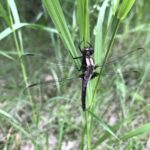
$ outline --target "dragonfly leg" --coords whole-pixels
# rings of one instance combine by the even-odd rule
[[[83,53],[82,48],[81,50],[81,45],[83,41],[83,40],[79,43],[78,47],[81,53]]]
[[[96,69],[100,66],[98,65],[96,65],[95,64],[94,69]]]
[[[84,75],[83,73],[78,76],[78,77],[83,79]]]
[[[91,78],[92,79],[98,76],[99,74],[100,73],[94,72]]]
[[[89,47],[93,47],[91,43],[90,42],[86,42],[89,44]]]
[[[81,56],[76,56],[78,57],[73,57],[73,59],[81,59],[83,57]]]

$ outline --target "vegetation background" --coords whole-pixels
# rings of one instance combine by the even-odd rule
[[[150,110],[150,96],[149,92],[150,86],[149,71],[150,25],[149,20],[150,8],[149,10],[150,0],[137,0],[127,17],[121,22],[114,40],[110,55],[114,60],[110,58],[114,63],[108,63],[104,69],[100,84],[97,91],[95,106],[86,113],[82,111],[80,98],[81,90],[81,83],[79,79],[72,80],[70,77],[75,77],[79,72],[74,68],[75,64],[61,37],[48,14],[45,4],[46,0],[41,1],[39,0],[9,0],[0,2],[0,103],[0,149],[17,150],[31,150],[36,149],[40,150],[45,149],[49,150],[57,149],[68,150],[85,149],[110,150],[114,149],[137,150],[150,150]],[[103,36],[98,38],[99,42],[102,43],[100,48],[96,46],[96,28],[100,7],[104,9],[104,0],[91,0],[88,5],[90,37],[91,44],[98,49],[101,49],[101,57],[104,57],[104,49],[109,43],[113,28],[113,24],[108,27],[109,14],[107,10],[112,6],[109,0],[108,7],[100,13],[102,19],[102,12],[105,13],[104,22],[101,22],[103,28],[100,31]],[[78,22],[76,15],[77,5],[80,2],[69,0],[60,1],[71,37],[75,44],[76,49],[75,53],[79,55],[78,45],[82,40]],[[31,88],[25,88],[30,84],[42,81],[55,80],[68,78],[68,82],[56,82],[49,84],[36,86]],[[87,99],[87,108],[90,104],[90,93]],[[115,60],[128,53],[116,62]],[[94,90],[88,89],[88,93]],[[80,18],[81,25],[83,18]],[[105,43],[103,39],[107,39]],[[137,49],[142,47],[144,49]]]

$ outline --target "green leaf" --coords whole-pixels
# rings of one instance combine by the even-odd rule
[[[88,111],[100,124],[104,130],[105,130],[114,137],[118,140],[120,140],[117,136],[109,127],[110,126],[108,126],[97,116],[92,112],[88,110]]]
[[[20,20],[18,11],[14,0],[8,0],[9,6],[10,6],[13,17],[15,23],[20,23]]]
[[[112,14],[115,16],[117,10],[120,2],[120,0],[113,0],[112,2],[111,0],[112,6]]]
[[[121,20],[123,20],[127,15],[131,9],[133,5],[135,2],[135,0],[123,0],[123,2],[121,4],[118,14],[117,18]]]
[[[102,56],[103,58],[102,54],[104,53],[103,48],[104,40],[103,35],[104,23],[106,11],[106,9],[108,6],[109,0],[105,0],[99,10],[99,13],[97,22],[95,30],[96,35],[95,38],[95,51],[94,56],[96,64],[100,64],[102,60]]]
[[[108,132],[106,131],[100,135],[100,137],[96,142],[93,147],[93,149],[94,149],[105,141],[111,138],[111,134]],[[116,133],[119,129],[123,123],[124,122],[118,122],[117,124],[111,127],[111,130],[114,132],[112,133]]]
[[[86,43],[86,42],[90,42],[89,29],[89,16],[88,12],[89,12],[88,8],[89,10],[88,5],[88,0],[77,0],[77,19],[79,27],[80,34],[81,40],[83,40],[85,43],[83,44],[87,44]]]
[[[75,46],[73,42],[73,40],[68,28],[67,23],[64,16],[61,6],[58,0],[43,0],[43,3],[46,8],[48,12],[60,35],[61,39],[62,39],[65,46],[72,57],[76,57],[77,56],[77,52]],[[79,61],[74,59],[74,63],[75,62],[77,68],[79,68]]]
[[[14,61],[15,59],[3,51],[0,51],[0,55],[1,55],[9,59]]]
[[[9,25],[10,27],[10,22],[9,21],[7,12],[6,12],[4,7],[0,4],[0,16],[4,19],[8,26]]]
[[[150,131],[150,123],[146,123],[148,124],[145,124],[140,127],[139,127],[132,131],[127,132],[123,135],[118,138],[123,141],[124,141],[129,139],[133,137],[141,135],[145,133],[149,133]],[[119,142],[116,140],[112,140],[110,143]]]
[[[126,140],[135,136],[137,136],[145,133],[149,133],[150,131],[150,123],[146,123],[148,124],[145,124],[142,126],[132,131],[127,132],[127,133],[119,138],[122,140]]]
[[[17,23],[12,25],[13,27],[13,30],[11,28],[9,27],[5,29],[5,30],[0,33],[0,40],[1,40],[5,38],[12,33],[13,33],[13,32],[14,29],[14,31],[19,29],[23,27],[27,27],[35,29],[37,29],[52,33],[58,33],[56,29],[52,28],[49,27],[49,28],[42,25],[33,24],[27,23]]]

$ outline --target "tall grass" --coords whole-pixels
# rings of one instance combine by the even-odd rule
[[[77,110],[73,107],[70,109],[72,113],[69,114],[69,110],[68,105],[64,106],[62,101],[65,99],[67,105],[70,98],[77,100],[73,104],[80,103],[78,90],[74,91],[76,85],[72,86],[72,88],[63,87],[65,91],[72,93],[67,98],[64,96],[57,96],[48,100],[44,105],[44,100],[45,94],[42,95],[42,89],[38,88],[37,97],[38,93],[42,100],[35,100],[31,97],[35,97],[35,93],[27,89],[28,97],[25,97],[18,89],[18,99],[17,104],[23,109],[24,103],[19,99],[29,99],[30,102],[26,103],[31,105],[25,110],[32,111],[31,122],[26,123],[19,121],[20,117],[16,118],[9,110],[5,111],[1,108],[0,114],[16,131],[23,138],[32,141],[35,149],[42,149],[43,145],[45,149],[54,149],[49,146],[49,140],[53,124],[58,126],[56,127],[57,145],[55,149],[61,149],[64,141],[72,136],[65,137],[65,135],[73,130],[73,132],[79,131],[76,141],[81,145],[73,148],[76,149],[113,149],[114,147],[120,149],[124,147],[128,149],[134,148],[134,140],[138,139],[142,135],[149,132],[150,126],[147,119],[141,126],[136,127],[133,120],[135,115],[137,114],[135,109],[138,108],[136,104],[143,105],[145,103],[144,96],[142,97],[140,92],[143,86],[148,73],[149,65],[141,70],[141,79],[137,87],[127,89],[127,88],[121,66],[117,71],[118,77],[115,77],[115,86],[120,92],[116,92],[116,96],[118,96],[120,101],[116,101],[115,108],[120,107],[119,111],[123,114],[115,118],[123,117],[111,127],[106,121],[109,121],[108,116],[105,112],[110,113],[113,106],[112,102],[109,100],[109,96],[114,87],[110,86],[113,81],[114,75],[107,83],[106,90],[103,86],[103,82],[102,75],[105,74],[105,66],[110,54],[115,53],[112,50],[113,44],[118,40],[123,46],[120,48],[128,47],[130,40],[125,43],[125,37],[128,37],[129,33],[139,32],[143,31],[143,26],[147,28],[147,24],[140,24],[137,28],[129,29],[129,22],[132,18],[134,8],[135,0],[112,1],[108,0],[102,1],[98,1],[93,7],[90,0],[77,0],[74,4],[76,7],[74,20],[77,30],[70,31],[72,26],[69,26],[68,19],[65,15],[59,0],[43,0],[42,2],[55,26],[54,28],[46,27],[43,25],[31,23],[22,23],[15,2],[8,0],[6,4],[6,11],[4,3],[0,3],[0,9],[1,15],[8,27],[0,33],[0,40],[4,40],[12,34],[12,38],[17,52],[13,53],[19,57],[17,58],[10,52],[4,51],[0,51],[0,54],[11,61],[16,61],[20,66],[21,70],[20,72],[24,82],[24,87],[28,86],[28,80],[30,77],[27,70],[33,69],[34,65],[27,66],[23,56],[27,54],[24,50],[24,36],[20,29],[25,28],[34,28],[38,31],[45,31],[51,35],[51,43],[53,43],[55,53],[57,57],[62,55],[60,41],[55,41],[55,34],[60,37],[68,55],[71,58],[79,56],[76,42],[84,41],[83,46],[84,48],[89,41],[95,48],[94,59],[96,64],[101,64],[102,68],[98,70],[99,76],[89,83],[86,102],[87,104],[87,108],[85,112],[81,111],[81,107]],[[56,80],[59,78],[60,74],[66,75],[61,67],[60,68],[59,72],[55,71],[50,63],[49,68]],[[15,138],[8,138],[3,148],[9,149],[9,142],[16,141],[14,143],[19,147],[16,143],[19,141],[21,144],[21,139],[17,139],[17,133]],[[71,59],[74,63],[77,69],[79,69],[81,64],[79,60]],[[81,119],[80,123],[71,116],[81,115]],[[148,111],[149,105],[146,105],[142,110],[144,114]],[[133,61],[136,56],[130,56],[129,60],[130,60],[138,65],[139,62]],[[59,105],[54,104],[49,108],[51,102],[59,102]],[[46,127],[44,130],[40,129],[42,122]],[[143,7],[143,3],[139,5],[137,0],[136,6]],[[35,65],[40,65],[40,60],[36,61]],[[129,108],[128,109],[126,99],[130,99],[132,97],[128,103]],[[92,12],[96,12],[96,17],[92,16]],[[68,72],[68,74],[72,73],[71,67]],[[121,30],[125,30],[124,35],[122,35]],[[90,22],[93,18],[95,24]],[[41,68],[41,73],[43,71],[44,65]],[[136,45],[136,41],[131,42]],[[144,55],[145,63],[146,65],[146,58]],[[48,117],[44,118],[45,113]],[[126,24],[121,24],[122,22],[126,22]],[[130,141],[129,143],[125,143],[125,141]],[[60,88],[58,83],[57,89]],[[136,144],[140,143],[139,139]],[[38,70],[34,75],[38,74]],[[18,104],[22,102],[22,106]],[[113,114],[109,116],[113,118]],[[57,119],[53,122],[53,118]],[[44,110],[42,115],[41,110]],[[77,111],[80,110],[80,115]],[[148,28],[144,30],[149,31]],[[138,149],[141,145],[136,147]],[[130,128],[127,126],[131,125]],[[146,43],[148,46],[148,41]],[[114,100],[118,98],[115,97]]]

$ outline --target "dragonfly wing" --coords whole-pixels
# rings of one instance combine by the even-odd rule
[[[27,88],[29,88],[39,85],[46,85],[47,84],[52,85],[56,85],[57,83],[62,84],[66,82],[67,82],[80,78],[79,76],[75,76],[77,77],[65,78],[64,78],[57,80],[43,81],[32,83],[27,86]]]
[[[76,78],[78,78],[78,74],[79,74],[75,69],[74,65],[69,65],[72,63],[64,63],[59,60],[58,61],[57,63],[53,62],[50,61],[47,56],[45,56],[38,54],[27,52],[23,54],[22,53],[23,60],[24,58],[25,63],[27,66],[27,70],[29,82],[30,83],[27,88],[36,87],[34,86],[41,85],[54,85],[58,87],[59,85],[72,80]],[[67,78],[61,78],[62,76]],[[34,81],[36,82],[33,82]]]
[[[30,52],[25,52],[27,53],[23,53],[21,57],[25,59],[27,59],[34,60],[32,59],[43,61],[43,63],[45,63],[49,65],[57,66],[69,68],[72,67],[76,68],[75,67],[73,64],[70,66],[71,62],[67,62],[66,64],[65,62],[58,60],[60,59],[53,61],[49,61],[49,58],[48,57],[41,54],[32,53]]]
[[[43,90],[46,90],[47,95],[48,94],[51,94],[52,92],[53,91],[57,89],[58,92],[60,92],[60,86],[68,85],[69,84],[76,80],[78,80],[81,78],[78,76],[74,77],[68,78],[62,78],[57,80],[53,80],[45,81],[42,80],[38,82],[39,81],[35,82],[31,82],[28,84],[29,85],[25,87],[24,92],[24,93],[27,92],[28,89],[33,88],[34,90],[34,87],[40,86],[41,88],[41,85]]]
[[[102,74],[100,75],[104,76],[100,78],[103,80],[104,82],[104,80],[109,81],[108,78],[113,78],[113,76],[115,81],[116,77],[120,76],[122,74],[124,81],[126,85],[130,85],[138,82],[140,78],[140,68],[141,70],[144,65],[143,59],[144,61],[147,57],[146,56],[146,52],[144,48],[138,48],[138,49],[131,51],[118,57],[112,57],[104,66]],[[121,74],[118,71],[119,68],[121,72]],[[98,72],[99,74],[99,71]]]
[[[120,56],[116,56],[110,57],[106,63],[104,64],[104,68],[105,67],[116,64],[117,63],[120,61],[124,61],[130,57],[133,56],[135,56],[134,60],[135,59],[138,57],[139,57],[144,54],[145,50],[144,48],[138,48],[136,49],[131,51],[127,53],[123,54]],[[96,68],[101,67],[103,66],[100,65],[96,65]]]

